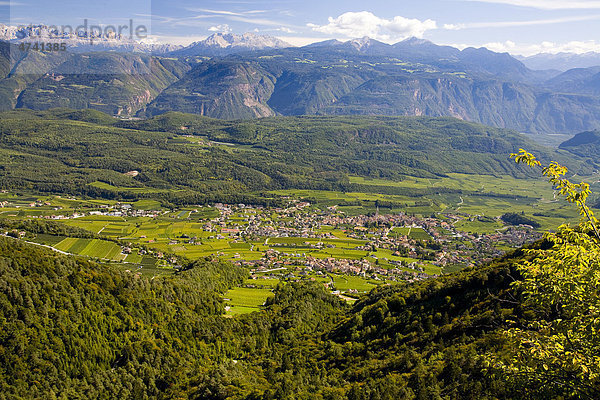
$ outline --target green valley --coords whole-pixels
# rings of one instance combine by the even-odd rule
[[[594,36],[600,1],[483,0],[396,2],[159,1],[0,2],[0,86],[0,400],[600,400],[600,220],[600,45]]]
[[[73,350],[66,336],[54,332],[55,346],[32,340],[34,327],[28,328],[26,339],[32,343],[24,354],[20,340],[11,336],[1,345],[47,366],[50,358],[61,360],[69,372],[67,384],[76,394],[90,385],[92,375],[116,396],[136,397],[136,393],[203,398],[227,399],[294,397],[283,393],[295,385],[289,371],[305,378],[323,370],[310,387],[324,398],[360,399],[362,389],[408,398],[429,398],[440,386],[460,397],[468,393],[510,398],[516,389],[496,375],[482,375],[486,361],[481,352],[500,358],[508,351],[497,336],[509,315],[527,325],[529,314],[510,300],[521,295],[513,291],[514,262],[522,263],[522,246],[540,246],[543,231],[578,221],[579,215],[555,190],[507,158],[523,146],[536,150],[542,160],[562,160],[578,175],[598,186],[597,165],[588,158],[534,144],[524,135],[447,118],[381,117],[282,117],[230,122],[171,112],[148,120],[119,120],[96,111],[51,110],[45,111],[9,111],[0,117],[0,151],[4,161],[0,169],[0,243],[3,247],[0,265],[15,265],[19,268],[4,267],[3,286],[28,285],[31,274],[43,284],[61,288],[52,299],[32,288],[24,298],[13,288],[2,294],[7,324],[32,324],[42,332],[62,330],[47,319],[72,326],[57,317],[56,303],[69,304],[68,319],[81,325],[81,336],[100,326],[102,347],[84,344],[78,335],[75,347],[94,356],[95,362],[78,361],[67,354]],[[5,362],[15,364],[0,382],[9,394],[24,395],[14,376],[39,383],[33,393],[68,393],[55,372],[42,379],[36,370],[21,370],[32,363],[16,355]],[[96,304],[76,318],[79,302]],[[221,371],[217,380],[204,380],[215,371]],[[108,305],[118,316],[101,311]],[[137,387],[126,388],[134,375]],[[498,295],[508,303],[499,307]],[[147,371],[142,379],[135,370]],[[100,396],[89,388],[90,397]]]

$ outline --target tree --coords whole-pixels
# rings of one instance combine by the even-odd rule
[[[568,170],[565,166],[552,162],[541,171],[567,201],[576,205],[582,217],[581,222],[575,227],[566,224],[559,227],[556,233],[545,233],[545,245],[538,249],[526,250],[530,257],[528,261],[522,261],[517,267],[523,278],[512,285],[522,294],[526,311],[534,313],[529,323],[519,324],[513,320],[513,327],[502,332],[503,337],[507,340],[507,354],[487,356],[490,369],[502,373],[520,388],[525,397],[536,398],[544,397],[591,398],[600,398],[600,237],[597,226],[598,221],[585,203],[591,191],[587,183],[574,184],[564,177]],[[523,163],[535,168],[541,168],[541,163],[531,154],[521,149],[519,153],[510,155],[518,163]]]

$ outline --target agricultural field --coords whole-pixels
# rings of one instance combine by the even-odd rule
[[[264,304],[268,297],[272,296],[272,289],[249,288],[243,287],[240,287],[229,290],[225,295],[225,302],[229,308],[227,313],[231,315],[241,314],[256,311]]]
[[[95,239],[66,238],[53,246],[55,248],[64,252],[105,260],[121,262],[125,260],[126,255],[122,253],[121,247],[112,242]]]
[[[357,276],[341,275],[331,275],[333,282],[333,289],[338,290],[342,292],[346,292],[352,290],[357,291],[361,293],[366,293],[377,286],[378,282],[372,280]]]
[[[144,187],[120,187],[114,186],[105,182],[96,181],[89,184],[91,186],[101,189],[114,192],[120,192],[143,193],[161,193],[176,192],[176,190],[166,189],[160,189]]]
[[[576,210],[558,197],[549,184],[542,179],[518,179],[508,176],[495,177],[491,176],[459,174],[453,173],[444,178],[432,179],[411,177],[401,181],[396,181],[350,176],[350,182],[366,189],[372,188],[383,192],[382,188],[387,188],[391,191],[396,189],[404,194],[388,194],[364,192],[345,192],[309,190],[272,191],[274,195],[286,195],[315,201],[320,206],[334,206],[350,215],[356,215],[375,212],[388,213],[404,212],[408,214],[425,216],[442,213],[462,213],[467,215],[497,217],[508,212],[523,212],[541,224],[540,230],[548,230],[567,222],[577,222],[579,217]],[[575,178],[592,183],[592,191],[600,192],[600,181],[597,176]],[[484,230],[472,232],[482,233],[489,232],[490,226],[479,226]],[[411,194],[411,191],[425,194],[419,195]],[[475,225],[470,229],[478,229]]]
[[[0,217],[21,218],[44,218],[62,216],[61,223],[88,231],[110,240],[117,240],[131,247],[130,254],[123,254],[121,246],[108,240],[39,235],[35,241],[66,252],[122,264],[124,268],[141,268],[142,273],[161,274],[168,270],[164,259],[159,260],[145,251],[193,260],[214,255],[254,270],[254,278],[226,295],[231,315],[258,310],[275,286],[283,281],[298,279],[314,279],[345,295],[357,296],[388,280],[387,271],[395,271],[389,279],[408,279],[412,275],[423,277],[454,271],[474,262],[508,251],[523,242],[511,242],[511,230],[498,217],[508,212],[521,212],[541,224],[541,231],[569,221],[577,221],[578,216],[568,204],[555,198],[553,190],[544,181],[471,175],[451,174],[438,179],[409,178],[399,181],[350,177],[350,183],[364,188],[364,192],[346,192],[307,190],[271,191],[271,195],[293,199],[306,201],[309,206],[292,210],[229,206],[199,206],[165,209],[158,200],[145,199],[127,203],[47,196],[0,194]],[[456,242],[444,250],[452,254],[442,264],[439,247],[426,248],[440,236]],[[388,221],[390,215],[406,215],[407,221],[398,225]],[[361,263],[366,263],[378,273],[358,274]],[[148,190],[137,188],[110,188],[103,183],[97,183],[104,189]],[[327,270],[327,275],[318,275],[311,268]],[[480,235],[494,237],[482,245]],[[277,272],[261,274],[257,266]],[[486,252],[472,259],[469,253]],[[423,248],[415,249],[415,243],[423,243]],[[429,218],[428,227],[420,223]],[[495,238],[504,235],[510,238]]]

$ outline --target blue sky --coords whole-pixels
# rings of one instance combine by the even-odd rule
[[[436,43],[460,46],[485,46],[497,51],[508,51],[515,54],[530,54],[540,52],[576,51],[600,51],[600,0],[431,0],[409,1],[350,0],[340,1],[310,0],[226,0],[222,1],[162,0],[98,0],[94,1],[64,0],[49,3],[45,0],[16,0],[12,1],[0,1],[0,12],[5,19],[1,22],[19,25],[34,23],[80,25],[85,18],[92,24],[124,24],[130,19],[149,28],[153,41],[185,44],[205,37],[217,31],[238,33],[251,32],[272,35],[297,45],[333,38],[345,40],[366,35],[385,42],[394,43],[410,36],[422,37]]]

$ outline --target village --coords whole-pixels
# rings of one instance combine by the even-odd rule
[[[501,224],[499,218],[492,219],[499,228],[487,233],[461,231],[454,226],[459,221],[477,221],[481,217],[460,213],[441,213],[427,217],[395,213],[376,212],[362,215],[349,215],[336,206],[318,207],[302,200],[290,200],[288,206],[271,208],[241,204],[234,205],[218,203],[211,206],[193,206],[184,210],[140,209],[129,203],[102,204],[92,209],[79,208],[66,210],[61,207],[53,207],[51,202],[36,201],[20,206],[26,210],[47,209],[45,213],[32,213],[31,217],[57,220],[86,229],[101,226],[95,233],[127,242],[122,249],[124,254],[150,255],[166,261],[166,265],[173,267],[181,264],[177,256],[193,258],[199,255],[211,255],[229,259],[235,264],[249,268],[254,277],[275,277],[288,280],[301,279],[306,275],[317,272],[344,274],[378,280],[397,281],[411,281],[424,279],[465,267],[487,262],[509,250],[539,239],[541,234],[528,225],[513,226]],[[144,232],[144,224],[175,224],[187,221],[195,228],[191,231],[171,229],[162,234]],[[111,225],[128,223],[133,225],[116,232]],[[10,207],[9,202],[3,202],[2,207]],[[97,225],[105,217],[106,223]]]
[[[330,207],[324,210],[311,208],[307,202],[300,202],[286,209],[264,209],[260,207],[217,205],[222,215],[204,226],[207,230],[220,233],[215,237],[223,239],[227,237],[242,241],[250,241],[262,237],[269,246],[263,258],[256,260],[239,260],[235,263],[253,268],[256,273],[290,266],[301,267],[311,271],[322,271],[371,277],[377,279],[413,281],[426,278],[437,274],[426,273],[424,266],[429,265],[440,267],[441,272],[448,265],[470,266],[487,262],[503,254],[507,248],[516,248],[541,238],[541,234],[530,226],[506,226],[490,234],[462,232],[453,228],[453,221],[476,218],[466,214],[448,214],[425,218],[402,214],[381,214],[349,216],[335,207]],[[366,252],[362,258],[327,257],[316,257],[309,255],[306,251],[337,247],[334,241],[346,238],[364,242],[350,250]],[[269,240],[279,238],[295,238],[308,240],[274,242]],[[378,254],[382,249],[392,256],[380,258]],[[241,221],[229,218],[241,214],[247,216]],[[274,212],[277,218],[272,218]]]

